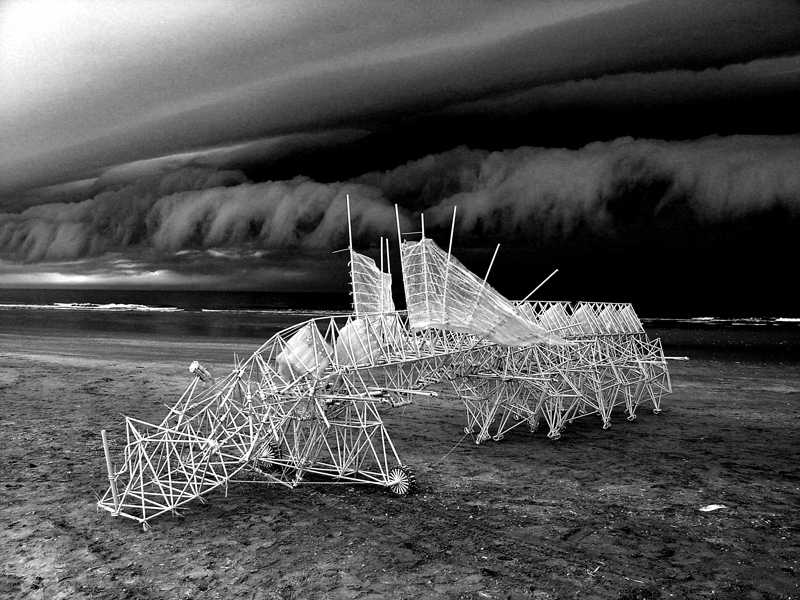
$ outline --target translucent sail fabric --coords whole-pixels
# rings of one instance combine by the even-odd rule
[[[644,333],[644,328],[642,323],[635,311],[631,305],[626,305],[620,312],[620,317],[627,326],[629,331],[639,333]]]
[[[380,271],[373,259],[356,252],[351,252],[351,266],[354,312],[358,315],[364,314],[394,312],[395,308],[392,297],[391,285],[392,281],[391,275]]]
[[[599,334],[604,332],[597,321],[597,317],[591,307],[585,304],[581,304],[574,312],[572,316],[572,322],[574,329],[583,334],[588,335]]]
[[[549,333],[520,314],[511,302],[462,265],[456,258],[450,257],[430,239],[424,239],[419,242],[402,242],[401,249],[403,276],[409,320],[412,328],[421,329],[430,327],[473,334],[505,346],[525,346],[537,343],[566,344],[565,340]]]
[[[325,341],[319,331],[312,322],[297,331],[287,342],[283,350],[276,358],[279,375],[288,382],[292,381],[309,373],[313,373],[317,376],[321,375],[330,362],[331,348]]]
[[[361,317],[352,320],[341,329],[334,348],[337,364],[341,366],[361,366],[375,363],[381,355],[380,316],[366,318]]]
[[[567,313],[566,308],[563,303],[556,303],[544,311],[538,318],[539,324],[548,331],[558,331],[559,335],[566,336],[572,335],[572,328],[569,316]]]

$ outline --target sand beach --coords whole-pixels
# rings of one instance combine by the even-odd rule
[[[800,442],[800,369],[795,354],[725,353],[729,340],[701,351],[691,340],[711,338],[693,329],[662,332],[668,353],[695,353],[692,361],[672,363],[674,390],[660,416],[643,409],[632,424],[619,415],[607,432],[591,419],[575,422],[558,442],[517,430],[504,440],[478,446],[463,437],[461,407],[432,399],[385,413],[401,457],[416,469],[420,490],[408,497],[395,497],[380,489],[346,485],[285,488],[244,484],[211,495],[207,504],[193,503],[180,516],[156,519],[149,530],[95,509],[95,500],[107,485],[99,431],[106,428],[116,453],[123,435],[121,413],[156,422],[188,381],[187,362],[198,357],[218,373],[228,369],[233,353],[249,354],[260,341],[254,338],[187,338],[125,334],[72,336],[38,330],[0,334],[0,597],[7,598],[606,598],[791,598],[800,594]],[[723,504],[723,509],[701,513],[701,506]]]

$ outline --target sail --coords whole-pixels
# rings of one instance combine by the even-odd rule
[[[402,242],[401,249],[404,283],[410,326],[416,330],[430,327],[474,334],[502,345],[513,346],[522,346],[538,343],[562,344],[566,343],[563,339],[548,332],[520,314],[511,302],[461,264],[457,259],[450,257],[431,240],[426,238],[418,242]]]
[[[392,297],[391,285],[392,281],[391,275],[383,272],[378,268],[374,260],[366,256],[353,251],[351,255],[351,263],[352,285],[354,312],[358,315],[364,314],[394,312],[395,308]]]
[[[313,373],[318,378],[330,363],[331,349],[317,328],[313,323],[309,323],[300,329],[286,341],[281,352],[276,359],[279,374],[286,382],[290,382],[309,373]]]

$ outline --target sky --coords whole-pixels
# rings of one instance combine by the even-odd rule
[[[781,312],[799,304],[785,284],[800,246],[800,4],[792,0],[622,0],[381,2],[377,1],[9,1],[0,8],[0,287],[118,287],[165,289],[337,290],[346,286],[346,257],[330,253],[347,245],[344,195],[352,197],[355,245],[374,255],[381,234],[396,242],[393,204],[399,204],[403,231],[416,231],[423,211],[429,235],[445,244],[453,206],[458,206],[455,249],[468,265],[482,273],[497,242],[502,246],[491,282],[510,296],[523,295],[554,268],[562,269],[547,291],[568,296],[629,299],[664,308]]]

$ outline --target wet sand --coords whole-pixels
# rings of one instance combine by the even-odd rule
[[[99,430],[106,427],[117,451],[123,434],[121,413],[157,422],[188,381],[187,363],[197,357],[223,373],[234,351],[249,355],[257,340],[198,341],[52,337],[5,334],[0,343],[0,598],[693,598],[787,598],[800,596],[800,370],[796,365],[703,358],[671,365],[675,393],[666,399],[661,416],[644,409],[632,424],[617,414],[611,429],[602,432],[597,419],[573,423],[557,443],[524,431],[479,447],[463,437],[461,407],[429,401],[385,414],[401,458],[416,469],[420,491],[402,499],[380,489],[347,485],[298,487],[294,492],[280,487],[239,485],[185,508],[183,517],[161,517],[145,532],[133,522],[95,510],[95,495],[104,492],[106,477]],[[708,514],[697,510],[710,503],[728,507]]]

